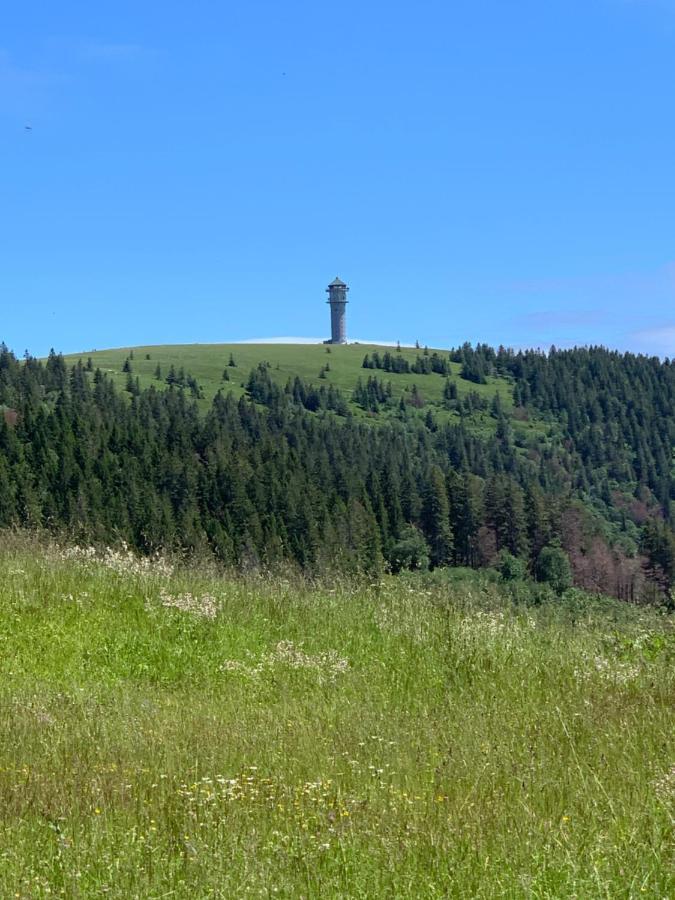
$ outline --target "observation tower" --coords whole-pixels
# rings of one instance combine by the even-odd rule
[[[325,343],[338,344],[346,344],[346,309],[347,299],[346,295],[349,288],[338,276],[329,284],[326,290],[330,296],[328,301],[331,311],[331,339]]]

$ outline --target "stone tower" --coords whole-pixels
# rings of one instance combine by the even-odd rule
[[[342,344],[346,343],[346,316],[345,309],[347,302],[346,294],[349,289],[347,285],[337,276],[330,284],[326,290],[329,294],[329,300],[327,301],[330,306],[331,312],[331,339],[326,343],[338,344]]]

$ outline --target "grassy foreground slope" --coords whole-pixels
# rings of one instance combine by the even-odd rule
[[[137,560],[130,555],[44,548],[25,539],[5,537],[0,546],[0,658],[3,726],[0,735],[0,894],[4,897],[484,897],[673,897],[675,886],[670,860],[675,782],[672,706],[674,681],[672,622],[653,611],[577,597],[564,606],[514,607],[488,580],[456,570],[349,587],[228,577],[206,569],[174,569],[164,561]]]

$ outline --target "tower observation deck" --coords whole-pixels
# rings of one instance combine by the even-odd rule
[[[331,339],[326,343],[338,344],[342,344],[346,343],[346,313],[345,309],[348,301],[346,295],[349,288],[338,276],[329,285],[326,290],[330,296],[328,301],[331,311]]]

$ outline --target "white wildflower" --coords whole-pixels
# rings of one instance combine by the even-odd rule
[[[583,654],[584,668],[576,668],[574,672],[575,676],[578,680],[588,680],[594,677],[618,686],[626,684],[638,678],[640,674],[640,667],[636,665],[614,660],[601,656],[596,656],[591,659],[588,655]]]
[[[675,764],[670,769],[654,782],[654,787],[656,795],[660,802],[666,806],[672,805],[675,801]]]
[[[173,567],[170,562],[160,555],[156,555],[144,557],[135,555],[124,542],[120,550],[109,547],[100,552],[93,546],[85,547],[75,546],[60,549],[57,554],[61,560],[74,561],[85,567],[102,566],[121,575],[169,577],[173,571]]]
[[[199,595],[194,595],[188,592],[180,595],[171,595],[162,590],[160,594],[161,605],[166,608],[174,608],[187,613],[210,619],[215,619],[218,611],[217,602],[216,598],[209,594]]]
[[[291,641],[283,640],[278,643],[273,651],[264,654],[256,660],[249,653],[249,661],[229,660],[224,661],[219,667],[221,672],[236,672],[250,678],[255,678],[278,667],[307,670],[313,672],[320,683],[334,679],[348,670],[349,666],[348,660],[339,656],[336,651],[331,650],[312,655],[305,652],[301,647],[297,646]]]

